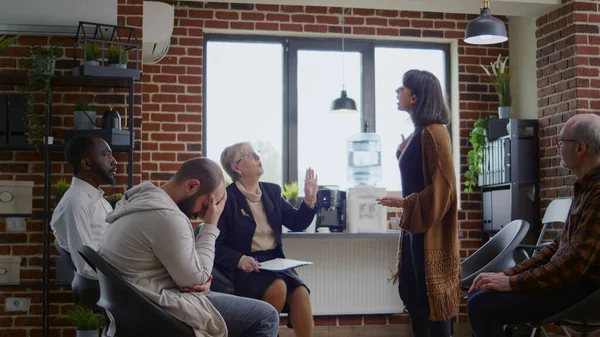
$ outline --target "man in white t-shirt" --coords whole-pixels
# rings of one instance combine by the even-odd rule
[[[114,176],[117,170],[117,163],[108,144],[102,138],[82,135],[71,138],[65,151],[66,160],[73,169],[73,176],[70,188],[66,192],[54,210],[50,224],[59,246],[71,253],[71,257],[79,275],[89,279],[96,280],[97,276],[77,252],[80,247],[84,245],[97,249],[108,225],[106,221],[107,214],[112,211],[112,207],[104,198],[104,193],[98,186],[102,184],[115,185]]]

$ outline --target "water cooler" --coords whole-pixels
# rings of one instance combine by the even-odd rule
[[[348,188],[346,208],[346,218],[348,231],[352,233],[367,232],[385,232],[387,229],[387,219],[386,208],[376,203],[376,199],[386,196],[386,188],[374,187],[381,179],[381,139],[376,133],[361,133],[350,136],[347,141],[348,156],[347,179],[356,186]]]

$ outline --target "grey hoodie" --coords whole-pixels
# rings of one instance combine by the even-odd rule
[[[155,303],[193,328],[197,337],[216,336],[228,336],[224,320],[205,295],[200,293],[180,293],[180,288],[206,283],[210,277],[214,258],[214,245],[219,232],[216,225],[205,225],[195,240],[191,222],[166,192],[149,182],[144,182],[126,192],[124,197],[106,219],[109,225],[105,235],[99,246],[99,254],[115,267],[125,279],[131,283]]]

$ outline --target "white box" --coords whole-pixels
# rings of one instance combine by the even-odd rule
[[[21,257],[8,256],[2,255],[0,258],[0,284],[19,284],[20,276],[20,269]]]
[[[33,181],[0,181],[0,214],[31,214],[32,212]]]
[[[387,208],[377,203],[376,199],[386,196],[386,189],[382,188],[366,186],[357,186],[348,189],[346,210],[348,231],[351,233],[372,232],[383,232],[387,231]]]

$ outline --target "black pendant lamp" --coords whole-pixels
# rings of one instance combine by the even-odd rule
[[[504,42],[508,40],[505,24],[500,20],[492,16],[490,11],[489,0],[483,0],[481,5],[480,16],[467,24],[464,41],[469,44],[484,45],[496,44]]]
[[[333,101],[331,109],[332,112],[357,112],[356,102],[352,99],[348,97],[345,88],[345,84],[344,51],[345,53],[344,35],[345,31],[344,26],[344,15],[345,9],[342,9],[342,83],[342,87],[341,96]]]

